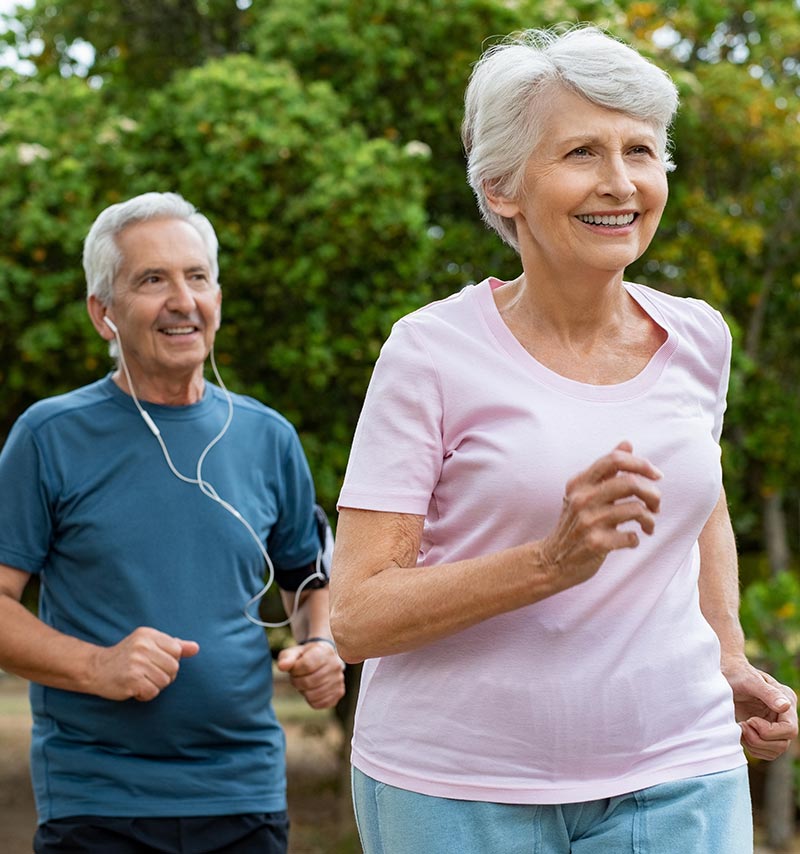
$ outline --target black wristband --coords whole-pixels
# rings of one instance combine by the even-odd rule
[[[334,651],[337,651],[336,645],[332,638],[317,636],[319,637],[310,637],[302,641],[300,641],[300,645],[304,645],[310,643],[317,642],[321,642],[329,644],[333,647]]]

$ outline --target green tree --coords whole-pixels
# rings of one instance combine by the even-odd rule
[[[0,189],[0,399],[6,428],[26,402],[94,378],[103,365],[103,349],[84,319],[79,245],[92,218],[107,204],[146,189],[178,189],[208,213],[220,233],[225,320],[218,341],[219,361],[233,388],[251,393],[286,412],[300,428],[326,503],[332,505],[372,363],[393,319],[410,308],[488,275],[516,275],[518,260],[480,222],[466,181],[459,133],[463,92],[473,62],[491,40],[518,28],[592,19],[670,69],[681,90],[682,104],[675,130],[677,169],[670,177],[671,197],[662,228],[648,253],[629,272],[630,277],[677,293],[703,297],[723,311],[734,332],[734,361],[725,434],[726,482],[742,552],[769,555],[769,561],[745,561],[745,581],[759,581],[792,564],[800,494],[800,360],[795,331],[800,320],[798,95],[800,91],[800,19],[791,0],[429,0],[278,0],[252,4],[227,0],[123,0],[38,0],[4,39],[35,56],[39,77],[27,82],[0,74],[0,161],[6,178]],[[94,62],[83,65],[74,48],[85,42],[94,46]]]
[[[471,69],[487,39],[520,27],[520,10],[493,0],[433,0],[425,4],[408,0],[276,0],[253,17],[252,48],[259,57],[287,59],[304,80],[327,80],[349,105],[349,119],[362,125],[370,136],[414,146],[430,154],[423,161],[431,233],[437,235],[428,275],[433,292],[440,297],[461,287],[465,280],[514,269],[516,257],[481,225],[466,178],[460,132],[464,88]],[[532,23],[542,23],[540,14]]]
[[[54,3],[49,0],[39,0],[29,8],[19,7],[14,17],[15,24],[6,35],[4,41],[28,55],[41,75],[85,76],[89,73],[112,88],[116,98],[137,97],[138,91],[164,85],[177,70],[203,64],[207,59],[242,50],[249,14],[242,4],[227,0],[81,0],[67,3]],[[93,57],[90,67],[86,67],[86,46],[91,46]]]
[[[424,207],[423,162],[416,154],[388,141],[369,139],[359,126],[346,121],[346,105],[327,83],[303,83],[289,66],[240,55],[209,62],[202,68],[178,74],[164,90],[152,94],[132,144],[140,153],[142,168],[129,190],[174,188],[203,209],[214,222],[221,240],[221,279],[224,290],[224,323],[219,336],[219,362],[227,366],[234,388],[247,391],[285,413],[300,429],[328,507],[333,504],[368,376],[388,327],[398,317],[431,297],[423,274],[431,246]]]
[[[90,334],[84,316],[80,260],[82,240],[94,210],[119,198],[116,188],[126,184],[132,162],[130,154],[118,145],[126,121],[103,105],[98,95],[79,80],[7,80],[0,90],[0,169],[4,177],[0,185],[0,396],[0,429],[4,433],[22,409],[34,400],[73,387],[76,379],[97,370],[101,349]]]
[[[424,272],[432,245],[424,209],[423,156],[384,139],[369,139],[361,127],[348,121],[346,105],[326,83],[303,84],[290,67],[240,55],[207,62],[202,68],[178,73],[166,87],[144,93],[140,109],[125,116],[77,78],[18,81],[0,92],[5,124],[0,129],[0,161],[9,177],[0,190],[4,242],[0,255],[0,291],[4,376],[0,390],[8,425],[28,402],[91,380],[110,363],[85,316],[80,244],[93,218],[107,204],[149,189],[178,190],[208,214],[220,235],[225,321],[218,340],[219,362],[234,389],[255,395],[285,413],[301,430],[326,506],[333,506],[366,382],[385,334],[394,319],[431,298]]]
[[[798,134],[797,94],[800,89],[800,20],[791,4],[739,3],[721,5],[699,1],[666,6],[661,16],[640,21],[640,32],[651,34],[657,29],[671,42],[671,59],[682,87],[683,106],[676,128],[678,170],[671,181],[672,196],[658,253],[647,263],[658,278],[666,274],[677,292],[703,296],[723,311],[734,332],[734,362],[726,427],[726,478],[734,509],[733,518],[745,550],[763,551],[768,557],[767,572],[777,577],[791,565],[789,502],[798,507],[800,463],[800,360],[796,332],[800,318],[800,253],[795,236],[800,232],[800,138]],[[780,850],[794,833],[792,757],[788,755],[768,766],[766,814],[769,844]],[[755,582],[761,577],[748,572],[745,580]],[[777,660],[766,664],[768,671],[781,665]]]

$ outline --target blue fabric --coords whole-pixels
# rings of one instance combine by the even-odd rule
[[[182,662],[177,681],[151,702],[119,701],[31,685],[33,716],[32,773],[40,821],[80,814],[127,816],[189,816],[285,810],[284,738],[271,707],[271,660],[265,632],[244,618],[243,605],[262,587],[265,565],[257,545],[242,524],[198,489],[171,474],[159,446],[128,398],[108,377],[89,386],[33,405],[15,424],[0,457],[0,562],[41,576],[40,618],[60,631],[100,645],[113,645],[141,625],[200,643],[200,654]],[[248,398],[234,395],[235,411],[228,433],[207,455],[202,476],[259,532],[277,569],[293,570],[313,562],[317,551],[311,477],[294,428],[277,413]],[[225,421],[228,406],[220,389],[208,383],[202,402],[181,408],[144,404],[158,425],[177,469],[194,478],[197,458]]]
[[[743,766],[733,770],[661,784],[622,796],[581,803],[558,805],[523,805],[454,800],[423,795],[380,783],[353,769],[353,799],[364,854],[558,854],[712,854],[753,854],[753,832],[747,768]]]

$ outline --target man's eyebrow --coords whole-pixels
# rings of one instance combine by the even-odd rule
[[[163,276],[166,272],[165,268],[152,267],[149,267],[134,271],[131,278],[136,281],[146,278],[152,275],[159,275]]]
[[[154,275],[164,276],[168,274],[168,269],[160,267],[148,267],[133,273],[133,280],[139,280]],[[203,264],[195,264],[183,269],[183,273],[192,273],[197,272],[210,273],[210,267]]]

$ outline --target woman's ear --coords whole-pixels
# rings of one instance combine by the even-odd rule
[[[501,216],[508,218],[512,218],[520,211],[519,206],[516,201],[498,191],[496,181],[485,181],[483,185],[484,193],[488,205],[493,212]]]

